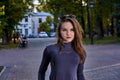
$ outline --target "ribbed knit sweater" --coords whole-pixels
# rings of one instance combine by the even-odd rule
[[[38,76],[38,80],[45,80],[45,73],[48,67],[49,62],[51,66],[51,71],[50,75],[49,80],[86,80],[84,79],[83,70],[84,64],[80,64],[80,58],[78,54],[74,51],[71,45],[71,43],[64,43],[64,46],[60,52],[59,49],[59,48],[57,44],[50,45],[45,48],[43,55],[42,61],[39,69]]]

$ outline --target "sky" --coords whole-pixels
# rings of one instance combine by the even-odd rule
[[[33,0],[33,1],[36,5],[38,2],[38,0]]]

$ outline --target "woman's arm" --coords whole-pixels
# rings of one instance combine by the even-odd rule
[[[39,68],[38,76],[38,80],[45,80],[45,73],[47,69],[48,65],[50,61],[50,56],[48,50],[47,52],[47,48],[44,49],[46,50],[44,50],[41,64]]]
[[[77,80],[85,80],[83,72],[84,66],[84,62],[83,64],[79,64],[78,66],[77,73]]]

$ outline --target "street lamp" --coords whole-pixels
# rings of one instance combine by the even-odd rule
[[[94,33],[90,24],[90,23],[89,21],[90,29],[90,38],[91,44],[95,44],[93,42]],[[93,0],[90,0],[89,4],[90,8],[94,7],[94,3]],[[90,16],[90,15],[89,14],[89,16]]]
[[[89,32],[90,44],[93,44],[93,38],[94,34],[91,27],[90,22],[91,24],[90,20],[90,16],[89,7],[91,8],[95,5],[94,4],[93,0],[87,1],[89,0],[83,0],[82,2],[83,6],[86,6],[87,19],[88,27]]]

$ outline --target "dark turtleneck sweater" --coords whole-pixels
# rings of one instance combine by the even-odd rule
[[[42,61],[39,69],[38,76],[38,80],[45,80],[45,73],[47,69],[49,62],[51,66],[51,68],[50,79],[51,80],[85,80],[84,77],[83,72],[83,68],[84,64],[80,64],[80,58],[78,54],[74,51],[71,45],[71,43],[64,43],[64,46],[60,52],[59,49],[59,48],[57,44],[47,46],[44,51]]]

